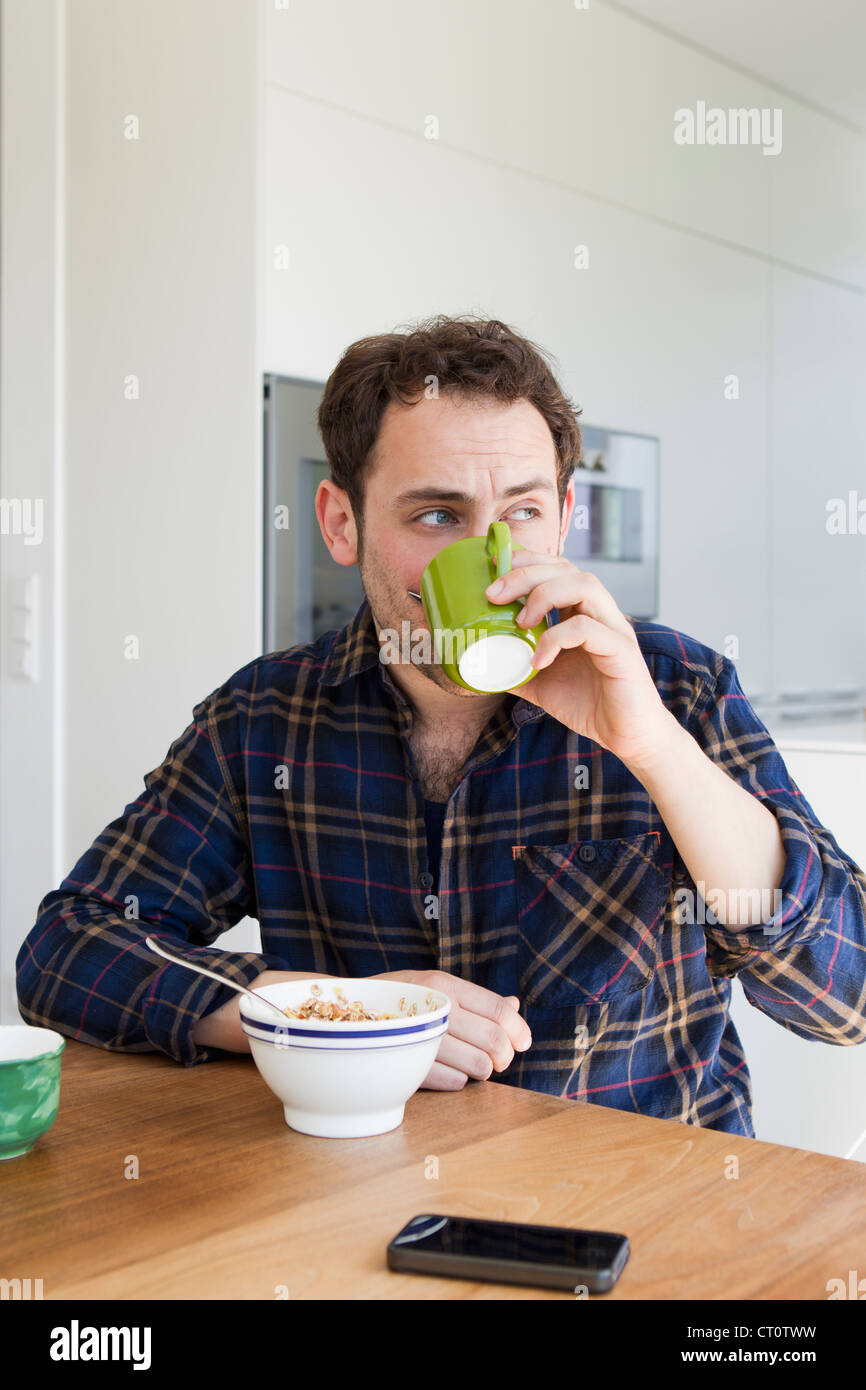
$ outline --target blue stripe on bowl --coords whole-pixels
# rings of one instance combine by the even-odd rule
[[[368,1052],[374,1052],[381,1053],[389,1049],[381,1047],[370,1048],[355,1047],[338,1049],[339,1052],[349,1054],[356,1054]],[[334,1053],[334,1048],[306,1045],[298,1049],[303,1051],[322,1050]],[[257,1038],[258,1041],[271,1041],[263,1038]],[[255,1037],[255,1034],[250,1035]]]
[[[378,1042],[367,1047],[357,1045],[336,1047],[332,1041],[317,1044],[305,1038],[288,1039],[284,1034],[263,1034],[250,1027],[244,1029],[247,1036],[255,1040],[263,1042],[277,1050],[285,1050],[293,1048],[299,1051],[320,1050],[332,1053],[383,1052],[389,1050],[402,1050],[440,1039],[447,1031],[447,1024],[443,1023],[440,1030],[410,1037]]]
[[[355,1038],[366,1039],[384,1037],[389,1038],[421,1034],[441,1027],[443,1023],[447,1023],[447,1015],[430,1022],[416,1024],[402,1028],[375,1030],[349,1030],[323,1034],[334,1039]],[[242,1021],[245,1026],[249,1025],[266,1032],[277,1033],[281,1036],[298,1036],[308,1038],[322,1038],[324,1029],[320,1028],[303,1028],[295,1026],[286,1027],[255,1019],[242,1014]]]

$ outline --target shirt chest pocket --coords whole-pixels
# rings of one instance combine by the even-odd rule
[[[626,838],[609,840],[588,840],[551,846],[527,845],[514,861],[518,936],[519,998],[539,1008],[575,1008],[612,1001],[646,988],[655,971],[671,878],[671,865],[662,863],[665,848],[657,831]]]

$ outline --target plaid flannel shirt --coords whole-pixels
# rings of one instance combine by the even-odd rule
[[[24,1020],[121,1053],[159,1051],[188,1066],[234,1054],[194,1043],[194,1022],[234,996],[226,987],[157,959],[142,940],[151,931],[172,947],[247,984],[266,968],[361,977],[393,970],[437,968],[520,1000],[533,1045],[493,1080],[555,1095],[752,1136],[751,1087],[746,1058],[729,1013],[732,975],[738,975],[750,1003],[801,1037],[846,1046],[866,1038],[866,877],[816,818],[742,691],[731,661],[663,624],[634,622],[639,645],[663,702],[712,760],[776,814],[786,854],[781,908],[768,926],[724,926],[683,911],[681,888],[698,893],[648,792],[617,758],[519,697],[507,694],[480,736],[446,805],[438,886],[428,870],[423,797],[408,738],[413,711],[383,665],[367,600],[344,629],[252,661],[193,708],[193,721],[144,780],[145,790],[98,836],[57,889],[48,893],[16,959],[20,1009]],[[216,938],[246,915],[260,922],[262,953],[220,950]]]

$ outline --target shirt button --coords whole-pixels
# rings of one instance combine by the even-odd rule
[[[595,858],[596,852],[594,847],[588,844],[584,844],[579,847],[578,853],[580,860],[586,863],[592,862]]]
[[[418,770],[415,764],[410,764],[409,768],[409,772],[410,776],[414,779],[418,776]]]
[[[433,877],[430,873],[425,871],[419,875],[419,882],[422,888],[429,890],[433,885],[434,881]]]

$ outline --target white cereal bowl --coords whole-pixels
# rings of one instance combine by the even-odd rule
[[[358,1001],[368,1010],[397,1015],[393,1019],[350,1022],[287,1018],[283,1026],[269,1008],[242,995],[239,1002],[242,1027],[249,1038],[253,1059],[266,1084],[282,1102],[287,1125],[298,1132],[322,1137],[345,1138],[369,1136],[392,1131],[402,1123],[406,1101],[417,1090],[431,1069],[447,1028],[451,1004],[447,995],[421,986],[372,978],[327,978],[276,982],[253,991],[283,1008],[297,1008],[310,997],[312,985],[320,986],[319,998],[329,1001],[351,1002]]]

